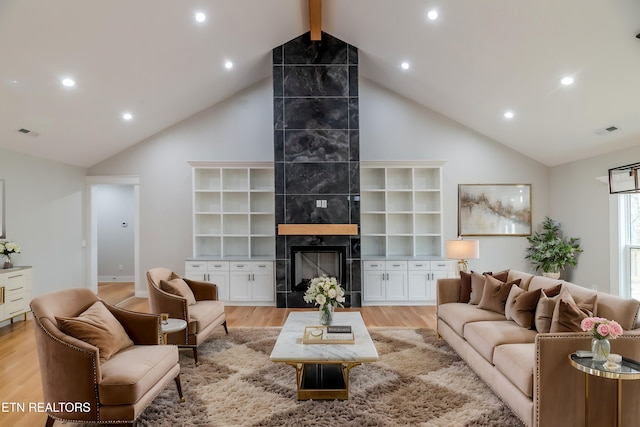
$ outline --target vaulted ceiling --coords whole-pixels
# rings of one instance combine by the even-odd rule
[[[360,75],[545,164],[551,166],[640,144],[640,38],[640,3],[636,0],[524,0],[323,0],[322,30],[360,48]],[[270,76],[271,49],[309,30],[308,0],[55,0],[4,0],[0,4],[0,147],[86,168]],[[74,78],[76,85],[70,88],[61,85],[62,78]],[[437,10],[439,18],[432,21],[425,16],[429,10]],[[206,13],[206,21],[199,23],[193,17],[199,11]],[[559,80],[571,76],[575,83],[565,86]],[[127,122],[121,116],[128,111],[134,116]],[[511,120],[502,116],[507,110],[514,112]]]

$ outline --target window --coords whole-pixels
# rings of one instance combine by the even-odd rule
[[[621,211],[624,216],[622,223],[623,237],[623,253],[621,257],[623,277],[627,277],[625,293],[629,296],[636,299],[640,299],[640,194],[634,193],[621,196],[622,207]]]

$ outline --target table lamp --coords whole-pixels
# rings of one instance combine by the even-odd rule
[[[467,259],[479,259],[479,240],[464,240],[460,239],[447,241],[446,248],[446,257],[452,259],[459,259],[458,263],[459,271],[468,272],[468,266]]]

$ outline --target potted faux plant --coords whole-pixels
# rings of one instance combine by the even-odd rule
[[[525,258],[531,262],[537,271],[542,270],[544,276],[556,278],[560,278],[560,270],[567,265],[576,266],[578,254],[582,252],[579,242],[579,238],[574,237],[567,239],[561,236],[559,225],[549,217],[546,217],[542,224],[542,232],[537,232],[526,238],[531,245],[527,250],[527,254]]]

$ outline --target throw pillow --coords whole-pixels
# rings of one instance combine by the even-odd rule
[[[514,283],[517,287],[522,279],[517,279],[506,283],[501,281],[490,275],[486,275],[486,279],[481,300],[478,305],[479,308],[496,312],[503,314],[505,313],[505,304],[511,289]]]
[[[112,355],[134,344],[120,323],[101,301],[97,301],[86,310],[76,317],[56,317],[61,329],[66,333],[80,340],[88,343],[98,348],[100,361],[102,363],[110,359]]]
[[[597,296],[595,295],[583,301],[577,301],[570,295],[569,291],[565,289],[559,294],[559,300],[554,308],[550,330],[550,332],[578,332],[582,331],[581,326],[582,319],[593,316],[594,309]]]
[[[168,281],[162,280],[160,282],[160,287],[163,291],[182,297],[186,299],[188,305],[192,305],[196,304],[196,300],[194,295],[191,289],[183,279],[179,278],[175,278]]]
[[[471,271],[471,292],[469,302],[469,304],[478,305],[482,297],[484,288],[485,280],[485,276],[491,276],[497,279],[502,282],[506,282],[507,280],[509,270],[505,270],[503,271],[494,273],[490,272],[485,272],[481,274],[476,272]]]
[[[553,287],[542,289],[536,308],[534,316],[535,328],[539,333],[546,333],[550,332],[553,313],[555,306],[559,298],[559,294],[563,284],[559,283]]]
[[[532,291],[525,291],[517,286],[512,286],[511,290],[509,294],[505,308],[505,315],[508,320],[512,320],[520,326],[527,329],[531,329],[535,323],[535,318],[534,313],[540,296],[542,291],[539,289]]]
[[[544,288],[543,291],[547,297],[554,297],[560,294],[562,287],[562,283],[560,283],[548,288]]]
[[[460,271],[460,275],[461,283],[460,291],[459,302],[463,303],[467,303],[470,301],[471,289],[471,274],[464,271]]]

